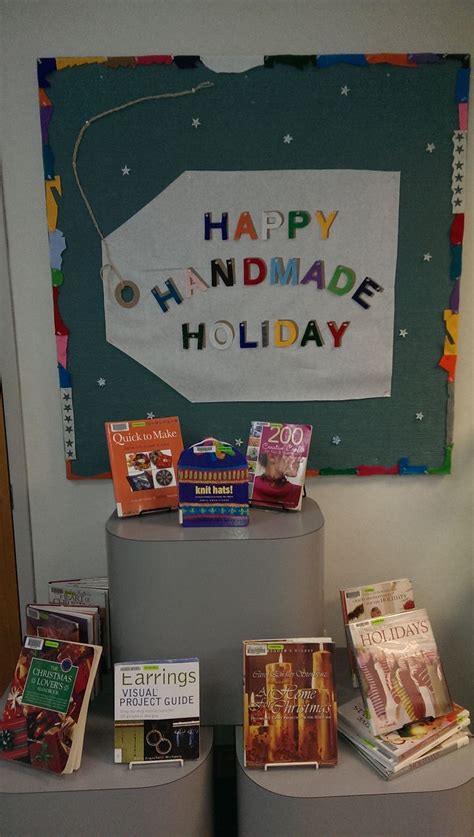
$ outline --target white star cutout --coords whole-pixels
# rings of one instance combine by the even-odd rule
[[[432,258],[432,255],[428,252],[423,255],[423,260],[427,262],[430,262]]]
[[[341,95],[347,96],[350,91],[350,89],[347,85],[343,85],[345,86],[341,87],[340,94]]]
[[[336,435],[337,436],[333,436],[331,441],[333,445],[339,445],[341,442],[342,441],[340,437]]]
[[[148,412],[147,415],[147,419],[153,419],[155,418],[155,414],[152,412]]]
[[[106,380],[102,377],[97,380],[98,387],[104,387],[106,384]]]
[[[124,176],[128,176],[130,173],[130,169],[126,164],[125,166],[121,168],[122,175]]]
[[[240,437],[235,439],[235,445],[238,447],[242,446],[243,442],[243,441]]]
[[[433,153],[436,147],[434,143],[428,143],[425,150],[429,153]]]
[[[416,415],[416,419],[420,421],[423,420],[424,416],[423,412],[417,412]]]
[[[400,329],[399,332],[399,336],[403,338],[407,337],[408,333],[407,329]]]
[[[193,118],[192,121],[192,127],[197,128],[201,125],[200,120],[199,118]]]
[[[288,134],[283,137],[283,141],[285,144],[289,144],[293,141],[293,137],[289,134]]]

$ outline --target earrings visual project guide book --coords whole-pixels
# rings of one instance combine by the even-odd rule
[[[115,705],[114,759],[116,763],[125,763],[179,759],[197,759],[199,755],[200,723],[199,662],[197,658],[116,663],[114,667]]]
[[[138,515],[144,512],[178,507],[177,465],[183,446],[179,419],[175,417],[128,421],[106,422],[105,427],[118,517]]]
[[[405,724],[430,717],[435,718],[453,711],[453,706],[429,618],[425,609],[416,609],[406,612],[348,624],[346,630],[355,658],[360,688],[372,732],[377,735],[397,730]]]
[[[257,421],[251,423],[247,452],[249,472],[249,499],[252,505],[292,510],[296,511],[301,509],[305,477],[312,432],[312,425],[281,424]]]
[[[336,719],[337,709],[333,668],[334,643],[328,638],[300,638],[296,639],[248,640],[243,642],[244,689],[244,761],[246,767],[263,767],[270,764],[301,764],[305,763],[332,766],[337,763],[337,732]]]
[[[98,646],[27,636],[19,656],[0,725],[0,758],[21,761],[39,769],[60,773],[70,773],[80,768],[85,727],[90,697],[102,649]]]

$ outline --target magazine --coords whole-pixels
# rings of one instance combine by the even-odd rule
[[[0,758],[20,761],[39,769],[62,773],[70,773],[80,767],[87,712],[92,689],[102,649],[98,646],[37,637],[26,637],[20,653],[0,724]]]
[[[337,763],[337,734],[336,717],[337,711],[333,667],[334,644],[330,638],[295,638],[297,639],[249,640],[243,642],[244,688],[244,761],[246,766],[261,768],[268,764],[314,764],[332,766]]]
[[[178,459],[183,449],[179,419],[175,417],[127,421],[106,422],[105,427],[118,517],[137,515],[145,512],[178,507],[178,493],[176,473]]]
[[[387,759],[389,763],[396,764],[402,763],[407,759],[419,756],[470,723],[469,711],[454,703],[453,711],[436,718],[431,718],[407,724],[392,732],[377,736],[372,733],[363,703],[359,698],[346,703],[338,709],[338,728],[347,734]]]
[[[199,755],[200,721],[199,688],[199,662],[197,658],[115,663],[114,668],[115,717],[114,730],[114,759],[116,763],[124,763],[180,759],[197,759]]]
[[[349,641],[354,652],[360,688],[372,732],[378,735],[398,729],[405,724],[430,717],[435,718],[453,711],[453,707],[430,621],[426,609],[418,609],[356,623],[349,623],[346,627]]]
[[[353,587],[340,590],[341,601],[344,623],[345,625],[352,621],[360,621],[370,618],[374,618],[416,608],[411,579],[403,578],[399,579],[375,583],[369,585]],[[349,645],[348,652],[353,686],[357,687],[356,667]]]
[[[252,505],[292,510],[296,511],[301,509],[305,477],[312,432],[312,425],[283,424],[257,421],[251,423],[247,452],[247,457],[249,472],[249,500]]]
[[[109,605],[109,599],[108,578],[91,578],[48,581],[48,597],[50,604],[59,605],[68,607],[77,606],[89,608],[94,607],[99,608],[100,630],[101,640],[99,644],[103,646],[103,667],[107,670],[111,668],[110,614]]]

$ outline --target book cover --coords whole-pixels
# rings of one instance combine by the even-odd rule
[[[39,769],[62,773],[70,773],[80,766],[85,725],[90,696],[102,648],[96,646],[37,637],[26,637],[18,660],[0,724],[0,758],[21,761]]]
[[[161,509],[178,508],[178,494],[176,473],[177,463],[183,447],[180,425],[178,417],[170,417],[128,421],[106,422],[105,427],[118,517],[130,516]]]
[[[73,579],[71,580],[57,580],[48,582],[48,598],[50,604],[62,606],[98,607],[100,624],[100,643],[103,647],[103,665],[106,670],[111,668],[110,612],[109,607],[109,600],[108,579]]]
[[[116,663],[114,667],[114,759],[116,763],[123,763],[177,759],[195,759],[199,757],[200,718],[199,691],[199,662],[197,658]]]
[[[249,640],[243,642],[244,691],[244,762],[247,767],[261,768],[269,764],[314,764],[332,766],[337,763],[337,709],[334,679],[334,643],[328,638],[299,638],[297,639]]]
[[[454,733],[461,727],[469,724],[469,711],[454,703],[453,711],[436,718],[430,718],[406,724],[397,730],[377,736],[372,733],[366,710],[361,699],[355,699],[339,707],[338,712],[338,727],[365,744],[373,747],[392,762],[396,764],[423,753]]]
[[[296,511],[301,509],[305,477],[312,432],[312,425],[287,424],[253,421],[251,425],[247,450],[247,457],[249,472],[249,499],[253,505],[285,509]]]
[[[415,609],[406,612],[348,624],[346,629],[355,657],[360,688],[372,732],[377,735],[397,730],[405,724],[431,717],[435,718],[453,711],[453,707],[429,617],[425,609]]]
[[[345,625],[352,621],[360,621],[371,618],[375,618],[415,608],[413,586],[410,579],[404,578],[374,583],[364,586],[353,587],[340,590],[341,603],[344,623]],[[355,662],[349,645],[348,653],[353,686],[358,687]]]
[[[178,467],[180,522],[184,527],[240,527],[248,525],[248,476],[247,461],[240,451],[228,443],[212,438],[207,438],[184,450],[180,457]]]

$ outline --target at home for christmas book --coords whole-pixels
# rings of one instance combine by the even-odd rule
[[[247,767],[263,767],[270,765],[314,764],[332,766],[337,763],[337,709],[334,678],[334,644],[330,638],[311,638],[248,640],[243,643],[244,689],[244,762]]]
[[[429,617],[425,609],[415,609],[406,612],[348,624],[345,629],[354,654],[360,688],[372,732],[377,736],[397,729],[408,723],[430,717],[434,718],[451,712],[453,707]]]
[[[106,422],[105,427],[118,517],[138,515],[145,512],[178,507],[178,494],[176,472],[178,460],[183,448],[179,419],[175,417],[126,421]]]
[[[91,692],[102,649],[93,645],[27,636],[19,656],[0,725],[0,758],[21,761],[39,769],[61,773],[71,773],[80,767],[87,714]]]
[[[124,763],[178,759],[197,759],[199,755],[200,723],[199,664],[198,658],[178,659],[116,663],[114,667],[114,703],[115,707],[114,758],[116,763]]]

